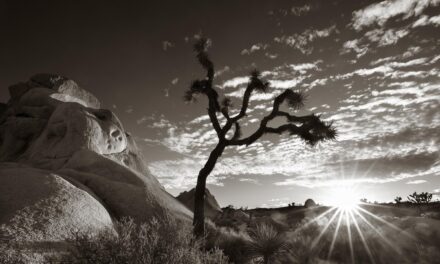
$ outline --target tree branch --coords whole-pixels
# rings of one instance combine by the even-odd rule
[[[264,92],[266,92],[269,87],[270,83],[269,82],[265,82],[260,79],[261,75],[257,70],[253,70],[251,74],[250,80],[247,87],[246,88],[243,98],[242,106],[240,111],[237,115],[232,118],[232,123],[233,123],[244,117],[246,114],[247,108],[248,108],[251,95],[254,90],[258,90]]]
[[[273,108],[270,114],[263,118],[258,129],[254,133],[247,137],[242,139],[232,139],[227,141],[227,145],[250,145],[266,133],[281,134],[288,131],[292,135],[298,135],[309,144],[313,145],[322,140],[333,139],[336,137],[336,132],[331,123],[325,123],[321,121],[319,116],[313,114],[306,116],[298,117],[279,110],[280,106],[284,101],[288,102],[289,106],[296,109],[303,104],[304,96],[301,94],[290,90],[286,90],[274,99]],[[288,123],[275,128],[269,127],[266,125],[276,117],[286,117]],[[291,123],[302,123],[300,127]]]
[[[210,59],[207,53],[208,43],[208,39],[204,38],[200,38],[194,45],[194,50],[197,54],[196,56],[199,62],[206,71],[207,72],[206,79],[201,81],[199,80],[194,81],[190,88],[185,95],[185,101],[194,101],[194,94],[202,94],[206,95],[209,101],[208,112],[209,117],[212,124],[220,140],[222,133],[222,129],[218,120],[216,113],[220,111],[220,105],[218,99],[218,95],[217,91],[213,88],[214,68],[214,64]],[[226,118],[230,118],[226,114],[222,112]]]

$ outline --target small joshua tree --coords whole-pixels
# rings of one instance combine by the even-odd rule
[[[287,245],[285,237],[271,225],[263,223],[264,224],[257,224],[255,228],[248,233],[252,240],[249,245],[249,251],[254,258],[261,258],[262,261],[259,263],[269,264],[274,257],[278,254],[286,250]]]
[[[402,200],[402,197],[398,196],[394,199],[394,200],[397,205],[399,206]]]
[[[197,95],[202,95],[207,97],[208,101],[208,114],[214,130],[215,130],[219,141],[210,154],[208,159],[203,168],[199,171],[195,194],[194,217],[193,222],[195,235],[200,236],[204,235],[204,200],[207,178],[214,168],[218,159],[222,154],[226,147],[233,146],[251,145],[253,143],[265,134],[278,134],[287,133],[293,136],[298,136],[309,144],[314,145],[321,141],[334,139],[337,134],[331,123],[323,122],[318,115],[312,114],[305,116],[298,116],[292,115],[288,112],[280,110],[281,105],[286,102],[291,109],[297,110],[303,107],[305,96],[301,93],[287,89],[273,100],[273,104],[272,111],[267,115],[261,119],[259,126],[255,131],[248,136],[243,138],[241,134],[240,120],[247,115],[246,114],[251,96],[253,92],[265,92],[270,88],[270,83],[261,79],[261,74],[256,70],[252,71],[250,75],[249,82],[245,90],[240,111],[236,115],[231,116],[229,110],[231,106],[231,99],[225,98],[219,103],[219,96],[213,85],[214,75],[214,64],[207,55],[208,40],[202,37],[195,43],[194,48],[198,61],[206,71],[206,77],[202,79],[194,80],[185,94],[184,99],[188,102],[194,101]],[[286,123],[277,127],[268,126],[268,123],[278,117],[282,117],[286,119]],[[220,113],[226,119],[226,123],[222,126],[218,120],[217,113]],[[229,136],[229,132],[233,135]]]

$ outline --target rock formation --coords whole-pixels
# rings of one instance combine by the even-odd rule
[[[22,241],[30,243],[60,242],[72,235],[72,231],[96,232],[103,228],[112,227],[112,221],[125,217],[131,217],[138,221],[146,221],[158,212],[168,211],[173,215],[181,219],[190,220],[191,212],[173,197],[167,193],[155,178],[149,174],[133,139],[124,129],[120,121],[111,111],[100,108],[100,102],[90,93],[82,89],[73,81],[61,76],[49,74],[39,74],[32,77],[29,81],[9,87],[11,99],[5,104],[0,104],[0,238],[4,240]]]
[[[311,199],[307,199],[304,204],[304,205],[306,208],[315,207],[316,205],[315,201]]]
[[[208,189],[206,189],[205,194],[205,213],[206,217],[213,219],[219,215],[222,211],[222,210],[214,196],[210,193]],[[176,198],[182,203],[189,209],[193,212],[194,204],[194,198],[195,188],[194,188],[189,191],[185,191],[179,194]]]

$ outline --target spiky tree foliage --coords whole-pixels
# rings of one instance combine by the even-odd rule
[[[423,192],[419,193],[415,192],[414,193],[408,196],[407,198],[409,202],[419,204],[425,203],[429,203],[430,202],[432,198],[432,194],[427,192]]]
[[[240,110],[235,116],[230,115],[231,100],[225,97],[220,104],[219,95],[213,86],[214,72],[214,65],[208,56],[207,49],[209,45],[209,41],[205,38],[200,38],[193,47],[199,62],[206,72],[206,77],[202,79],[198,79],[193,81],[189,89],[185,92],[184,99],[188,102],[194,102],[198,96],[206,96],[208,100],[208,114],[213,127],[216,132],[218,139],[216,147],[212,150],[206,163],[200,171],[198,176],[195,194],[194,219],[193,221],[195,234],[201,237],[204,233],[204,197],[207,177],[214,168],[218,159],[222,154],[226,147],[231,146],[249,146],[265,134],[280,134],[287,133],[292,136],[298,136],[312,146],[321,141],[334,139],[337,131],[333,128],[332,123],[327,123],[321,120],[319,115],[312,114],[304,116],[297,116],[281,110],[280,108],[283,103],[287,103],[290,109],[297,110],[304,106],[305,96],[303,93],[287,89],[275,98],[273,101],[272,111],[267,115],[261,119],[259,126],[255,131],[248,136],[242,138],[240,120],[246,115],[252,93],[259,92],[265,92],[270,88],[270,83],[262,79],[259,71],[255,70],[251,72],[248,84],[245,90]],[[269,122],[279,117],[284,118],[286,123],[276,127],[268,126]],[[221,113],[226,120],[225,124],[221,126],[216,113]],[[233,132],[231,137],[229,131]]]
[[[262,223],[264,224],[257,224],[255,228],[248,233],[252,240],[249,245],[249,253],[261,263],[268,264],[278,254],[286,250],[287,246],[286,240],[284,236],[272,226],[268,224]]]

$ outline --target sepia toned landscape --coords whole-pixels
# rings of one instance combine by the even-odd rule
[[[156,264],[407,263],[440,263],[440,55],[439,50],[440,0],[363,0],[197,1],[18,1],[0,0],[0,199],[0,263],[121,263]]]

